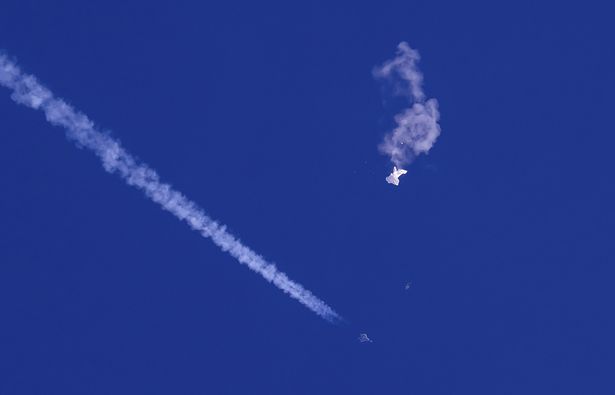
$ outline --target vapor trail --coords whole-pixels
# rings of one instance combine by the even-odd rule
[[[68,138],[75,141],[78,146],[89,149],[99,157],[106,171],[118,174],[126,183],[143,191],[145,195],[205,237],[211,239],[215,244],[286,293],[326,320],[334,322],[340,319],[337,313],[325,303],[300,285],[290,279],[273,264],[269,263],[262,257],[244,245],[221,225],[206,215],[202,209],[168,184],[161,182],[156,172],[145,164],[141,163],[124,149],[119,142],[96,129],[92,121],[86,116],[73,108],[61,99],[54,97],[52,92],[39,83],[34,76],[22,73],[18,66],[4,55],[0,53],[0,84],[12,90],[11,98],[18,103],[34,109],[39,109],[44,112],[47,120],[51,124],[64,127]]]
[[[392,163],[399,167],[412,162],[417,155],[428,152],[434,144],[440,133],[438,103],[434,98],[426,101],[422,86],[423,76],[419,69],[417,64],[420,59],[418,51],[414,50],[405,42],[401,42],[398,46],[396,58],[387,61],[381,66],[374,69],[373,73],[376,78],[390,79],[395,83],[396,93],[408,97],[412,105],[395,116],[397,126],[385,136],[384,141],[379,145],[379,150],[390,157]]]

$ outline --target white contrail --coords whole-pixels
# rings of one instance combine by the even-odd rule
[[[132,156],[114,139],[96,129],[92,121],[62,100],[57,98],[31,75],[24,74],[16,64],[8,59],[6,55],[0,54],[0,84],[12,90],[11,98],[18,103],[44,112],[47,120],[52,124],[64,127],[70,140],[74,140],[78,146],[91,150],[99,157],[106,171],[118,174],[127,184],[142,190],[145,195],[205,237],[210,239],[222,249],[292,297],[326,320],[333,322],[342,319],[333,309],[299,284],[291,280],[273,264],[269,263],[262,257],[244,245],[221,225],[206,215],[204,211],[168,184],[161,182],[156,172]]]
[[[419,53],[411,48],[406,42],[401,42],[398,46],[397,56],[393,59],[386,62],[381,66],[374,69],[373,75],[378,78],[394,79],[397,94],[408,96],[413,105],[395,116],[396,126],[384,139],[379,148],[381,152],[388,155],[393,163],[400,168],[404,165],[411,162],[417,155],[428,152],[434,144],[440,133],[438,103],[434,98],[426,101],[422,86],[423,76],[418,68],[417,63],[420,59]]]

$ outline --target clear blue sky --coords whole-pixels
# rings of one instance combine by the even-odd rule
[[[205,2],[47,1],[4,0],[0,12],[0,47],[60,96],[85,113],[239,237],[336,309],[348,322],[332,326],[286,296],[102,168],[94,156],[66,141],[62,130],[46,123],[42,114],[12,103],[7,89],[0,90],[0,394],[614,394],[613,303],[615,200],[613,173],[615,62],[613,8],[553,1],[502,4],[447,1],[331,2],[240,2],[221,6]],[[421,51],[426,94],[440,102],[442,135],[430,153],[413,163],[397,189],[384,182],[391,165],[376,149],[401,103],[386,98],[371,69],[392,56],[400,40]],[[358,332],[367,332],[374,343],[358,343]]]

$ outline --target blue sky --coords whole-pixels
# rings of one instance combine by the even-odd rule
[[[0,294],[0,393],[13,394],[237,394],[252,393],[275,394],[613,394],[612,300],[614,212],[612,94],[615,87],[612,9],[586,1],[582,6],[558,2],[499,4],[444,2],[265,3],[201,4],[197,2],[48,2],[7,0],[0,11],[0,46],[26,70],[121,141],[123,145],[253,248],[334,308],[347,322],[333,326],[288,297],[105,170],[94,156],[66,141],[63,130],[48,124],[41,113],[13,103],[8,89],[0,89]],[[405,103],[389,97],[372,75],[373,67],[392,57],[400,40],[421,51],[426,95],[439,100],[442,134],[429,154],[417,158],[397,189],[383,181],[391,166],[376,148]],[[358,343],[358,333],[367,332],[374,343]]]

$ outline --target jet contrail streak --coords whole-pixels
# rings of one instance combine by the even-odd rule
[[[118,174],[126,183],[143,191],[145,195],[205,237],[210,239],[219,247],[241,263],[246,265],[283,291],[329,322],[335,322],[342,319],[333,309],[302,286],[290,279],[273,264],[269,263],[262,257],[244,245],[221,225],[212,219],[198,206],[168,184],[162,182],[156,172],[145,164],[141,163],[124,149],[119,142],[96,129],[92,121],[59,98],[54,97],[52,92],[39,83],[34,76],[22,73],[18,66],[4,55],[0,53],[0,84],[12,90],[11,98],[18,103],[34,109],[42,109],[49,123],[65,128],[68,138],[75,141],[77,145],[93,151],[100,159],[106,171]]]

